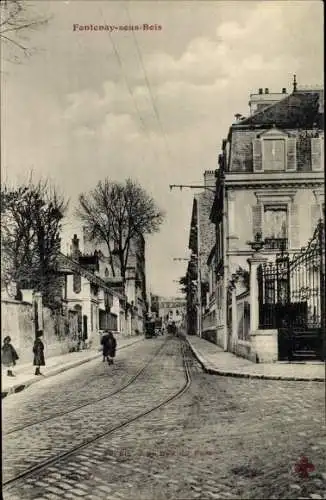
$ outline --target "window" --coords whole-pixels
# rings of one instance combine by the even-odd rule
[[[264,209],[263,232],[265,241],[265,248],[270,249],[287,249],[288,227],[288,213],[287,206],[267,205],[263,207]]]
[[[273,127],[269,130],[257,135],[252,144],[253,164],[253,172],[262,172],[266,171],[273,172],[280,172],[284,171],[289,172],[294,172],[297,170],[296,137],[289,134],[283,130],[279,130]]]
[[[264,170],[275,171],[281,171],[285,170],[285,140],[281,139],[264,139],[263,142],[263,164]]]

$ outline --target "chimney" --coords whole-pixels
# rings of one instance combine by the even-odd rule
[[[263,93],[263,88],[259,88],[258,93],[260,95],[264,94]]]
[[[265,94],[269,94],[269,89],[267,88],[265,88]]]
[[[285,94],[287,93],[287,89],[286,88],[282,88],[282,93]]]
[[[210,187],[214,188],[216,181],[215,174],[215,170],[206,170],[204,173],[204,183],[205,187]]]
[[[297,90],[297,86],[296,75],[293,75],[293,92],[296,92]]]
[[[78,239],[76,234],[74,234],[74,236],[72,240],[72,255],[71,255],[73,260],[75,261],[79,261],[79,257],[80,253],[79,248],[79,239]]]

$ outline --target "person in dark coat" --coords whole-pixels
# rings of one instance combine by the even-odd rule
[[[4,339],[2,349],[2,364],[8,368],[7,371],[7,376],[15,377],[13,376],[15,376],[10,368],[16,365],[16,361],[20,358],[19,357],[15,349],[12,345],[10,336],[6,336]]]
[[[45,366],[44,349],[44,345],[42,341],[43,335],[43,331],[39,330],[37,333],[36,339],[34,343],[33,349],[34,357],[33,365],[36,366],[35,375],[43,375],[40,371],[40,366]]]
[[[107,331],[103,336],[101,340],[101,343],[103,347],[103,362],[107,361],[109,365],[110,364],[113,364],[113,358],[115,357],[116,349],[116,340],[113,335],[112,331]]]

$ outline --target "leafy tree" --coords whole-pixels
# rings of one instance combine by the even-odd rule
[[[16,187],[2,186],[1,191],[1,234],[2,260],[1,275],[2,281],[15,280],[20,288],[31,288],[42,292],[46,303],[51,306],[51,290],[56,274],[57,255],[60,248],[60,233],[62,220],[68,204],[59,193],[46,182],[39,182],[35,184],[31,182]]]
[[[135,181],[128,179],[123,183],[113,182],[107,179],[98,182],[94,190],[79,196],[79,202],[76,214],[82,221],[89,239],[98,243],[103,243],[107,245],[113,277],[119,275],[125,280],[129,254],[132,243],[138,237],[157,232],[164,219],[164,214],[157,206],[153,198]],[[114,257],[117,256],[118,266]]]

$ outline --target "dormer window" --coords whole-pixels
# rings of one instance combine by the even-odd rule
[[[291,137],[286,133],[275,128],[273,128],[255,138],[253,141],[253,171],[256,172],[292,172],[296,171],[296,137]]]
[[[285,171],[285,139],[264,139],[263,142],[263,169],[269,171]]]

